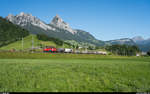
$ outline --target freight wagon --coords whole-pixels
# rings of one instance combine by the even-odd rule
[[[73,51],[73,50],[69,48],[65,48],[65,51],[63,52],[68,53],[72,53]]]

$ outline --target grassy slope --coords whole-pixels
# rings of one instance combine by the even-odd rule
[[[51,91],[55,92],[62,91],[95,91],[99,91],[103,92],[108,91],[112,92],[115,91],[124,91],[128,92],[132,91],[137,92],[144,92],[149,91],[150,93],[150,79],[149,81],[150,75],[150,70],[149,72],[150,66],[150,59],[148,58],[122,58],[118,57],[118,59],[114,58],[110,58],[108,57],[96,59],[93,56],[93,59],[60,59],[61,58],[55,59],[0,59],[0,92],[4,92],[4,91],[8,92],[25,91],[33,91],[38,92],[43,91],[41,92]]]
[[[58,47],[63,47],[61,46],[57,46],[54,42],[50,41],[42,41],[37,39],[36,36],[37,35],[33,35],[34,40],[34,44],[35,48],[37,46],[39,46],[39,44],[43,44],[44,45]],[[12,43],[6,46],[0,48],[0,50],[9,50],[14,48],[18,50],[21,50],[22,48],[22,41],[18,41],[13,43]],[[27,49],[32,47],[32,35],[30,35],[24,38],[24,45],[23,49]],[[65,44],[64,46],[65,48],[69,47],[69,46]]]

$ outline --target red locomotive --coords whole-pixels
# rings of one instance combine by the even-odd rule
[[[47,47],[42,50],[45,52],[49,52],[53,53],[57,52],[57,49],[54,47]]]

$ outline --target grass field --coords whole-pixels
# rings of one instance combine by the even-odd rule
[[[128,92],[150,92],[150,58],[148,57],[127,57],[111,56],[89,55],[64,54],[53,54],[35,53],[31,54],[27,53],[0,53],[0,92],[21,92],[19,91],[30,92],[32,91],[37,92],[67,92],[71,91],[78,92],[78,91],[83,92],[87,91],[92,92]]]

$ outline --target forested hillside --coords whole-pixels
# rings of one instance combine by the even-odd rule
[[[18,40],[21,40],[21,38],[29,35],[29,32],[28,31],[24,29],[19,26],[13,24],[7,20],[1,17],[0,18],[0,47],[1,47],[10,43],[14,42]]]

